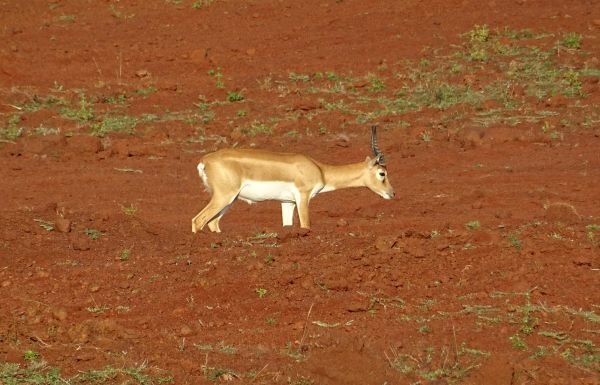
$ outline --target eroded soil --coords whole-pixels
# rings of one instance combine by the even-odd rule
[[[600,63],[600,9],[596,1],[301,1],[4,1],[0,22],[0,383],[22,383],[38,374],[47,383],[150,383],[197,384],[219,382],[270,384],[598,384],[600,372]],[[322,194],[311,202],[312,230],[308,233],[281,227],[279,203],[235,204],[221,222],[222,234],[190,232],[190,220],[209,200],[194,167],[204,153],[229,146],[302,152],[332,164],[360,161],[369,155],[369,126],[377,123],[396,199],[387,202],[364,188]]]

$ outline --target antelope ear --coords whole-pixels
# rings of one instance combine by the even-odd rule
[[[371,169],[376,165],[378,164],[379,158],[380,157],[378,157],[371,159],[371,158],[367,156],[365,160],[365,161],[368,165],[368,168]]]

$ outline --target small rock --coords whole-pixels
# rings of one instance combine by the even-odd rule
[[[177,317],[184,315],[186,312],[186,308],[182,307],[177,307],[179,308],[174,309],[172,313],[175,316],[179,316]]]
[[[100,286],[96,285],[92,285],[94,286],[91,286],[89,290],[91,291],[89,292],[98,292],[100,290]]]
[[[69,233],[71,230],[71,221],[68,219],[61,217],[60,217],[55,220],[55,226],[56,230],[62,233]]]
[[[463,141],[464,146],[476,147],[480,147],[483,143],[482,138],[482,132],[475,130],[470,130],[464,134]]]
[[[193,331],[189,326],[185,325],[181,327],[179,332],[179,336],[183,337],[185,336],[189,336],[193,334]]]
[[[318,109],[321,105],[319,103],[311,100],[304,100],[296,103],[292,108],[294,110],[309,111]]]
[[[558,108],[559,107],[566,107],[568,102],[568,100],[565,96],[561,95],[557,95],[551,97],[547,99],[545,103],[546,107]]]
[[[291,324],[292,331],[293,330],[301,330],[303,329],[305,324],[304,321],[298,321]]]
[[[143,79],[146,78],[150,77],[151,75],[149,71],[145,69],[141,69],[141,70],[136,71],[135,75],[139,78]]]
[[[49,277],[50,274],[47,271],[43,270],[38,270],[36,273],[37,277],[41,278],[45,278]]]
[[[77,238],[72,241],[72,246],[73,250],[84,251],[86,251],[90,249],[90,247],[89,242],[85,239],[79,238]]]
[[[378,236],[375,241],[375,248],[379,251],[389,250],[395,246],[397,242],[395,236]]]
[[[422,248],[412,248],[409,252],[413,257],[418,258],[423,258],[425,257],[425,253]]]
[[[311,278],[307,277],[306,277],[301,281],[300,285],[302,288],[307,290],[313,287],[313,282]]]
[[[363,312],[367,311],[369,307],[365,302],[366,301],[357,301],[359,300],[351,302],[348,306],[347,304],[346,310],[349,312]]]
[[[591,266],[593,261],[591,257],[592,256],[585,255],[581,255],[581,254],[573,258],[573,263],[578,266]]]
[[[11,281],[7,280],[4,280],[0,285],[2,287],[7,287],[11,285]]]
[[[256,49],[252,47],[253,48],[249,48],[246,50],[246,54],[249,56],[254,56],[256,53]]]
[[[337,227],[344,227],[348,226],[348,224],[347,220],[346,220],[342,218],[340,218],[337,222],[337,224],[336,222]]]
[[[76,361],[85,362],[90,361],[95,359],[95,356],[91,353],[80,353],[75,357]]]
[[[328,290],[329,289],[335,291],[347,291],[349,288],[349,284],[346,278],[342,277],[334,277],[336,278],[332,278],[326,279],[324,283]]]
[[[59,308],[60,309],[55,309],[52,314],[55,319],[61,321],[67,320],[66,319],[68,314],[67,313],[65,309]]]

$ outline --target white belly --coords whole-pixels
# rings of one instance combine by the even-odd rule
[[[265,181],[245,181],[237,197],[249,203],[258,202],[266,200],[271,200],[295,202],[299,192],[293,183],[289,182]]]

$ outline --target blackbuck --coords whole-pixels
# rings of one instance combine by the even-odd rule
[[[293,226],[294,209],[297,209],[301,228],[310,229],[309,208],[309,201],[319,193],[352,187],[366,187],[386,199],[392,199],[396,194],[388,179],[384,156],[377,144],[376,127],[372,127],[371,144],[374,158],[367,157],[363,162],[340,165],[330,165],[319,162],[306,155],[290,153],[284,153],[247,149],[224,149],[205,155],[197,167],[200,176],[208,191],[212,196],[208,204],[192,221],[192,232],[196,232],[208,224],[209,229],[214,232],[220,232],[219,221],[234,201],[238,198],[249,203],[253,203],[268,200],[281,201],[283,226]]]

